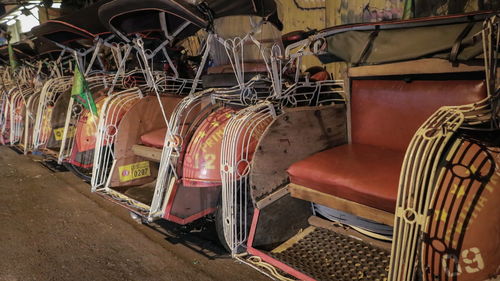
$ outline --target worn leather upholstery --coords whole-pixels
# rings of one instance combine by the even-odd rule
[[[397,189],[386,187],[398,185],[399,173],[404,156],[403,152],[369,145],[357,144],[340,146],[315,154],[308,158],[292,165],[288,170],[291,182],[339,197],[384,210],[390,212],[394,212]]]
[[[143,145],[151,147],[159,148],[163,149],[166,132],[167,128],[165,127],[166,128],[162,128],[155,130],[151,131],[141,136],[141,141]]]
[[[353,80],[351,88],[351,100],[352,142],[373,145],[398,150],[405,151],[413,135],[423,122],[439,108],[448,105],[462,105],[472,103],[482,99],[486,96],[485,84],[481,81],[474,80],[466,81],[417,81],[407,82],[400,80]]]
[[[351,123],[352,143],[336,147],[316,154],[293,164],[288,170],[291,182],[319,191],[389,212],[394,212],[396,201],[400,172],[405,151],[412,137],[421,124],[440,107],[447,105],[463,105],[478,101],[487,96],[483,81],[417,81],[407,82],[399,80],[354,80],[351,87]]]

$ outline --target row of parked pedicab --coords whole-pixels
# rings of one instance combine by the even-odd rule
[[[39,154],[64,166],[91,184],[92,191],[128,209],[134,217],[147,224],[162,219],[183,225],[208,217],[215,221],[218,238],[233,257],[282,280],[497,280],[500,275],[500,118],[498,76],[499,18],[496,12],[331,27],[320,31],[281,34],[282,26],[273,1],[209,0],[196,5],[178,0],[102,0],[78,12],[49,21],[33,29],[34,39],[1,48],[0,141],[25,153]],[[336,80],[322,67],[305,68],[302,63],[304,56],[316,56],[324,64],[346,62],[349,66],[343,80]]]

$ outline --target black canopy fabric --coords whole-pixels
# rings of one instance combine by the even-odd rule
[[[184,2],[176,0],[144,0],[140,1],[132,0],[116,0],[102,6],[99,10],[99,18],[103,24],[107,26],[109,30],[116,29],[126,35],[140,33],[144,35],[153,34],[163,36],[163,32],[161,32],[160,15],[161,11],[165,13],[166,26],[171,33],[187,21],[191,23],[177,35],[178,40],[194,34],[198,30],[208,24],[202,15],[194,6]]]
[[[277,15],[277,6],[274,0],[206,0],[203,2],[207,3],[210,9],[213,13],[214,18],[218,18],[222,17],[240,15],[254,15],[266,18],[272,23],[279,29],[282,30],[283,26]]]
[[[317,36],[326,38],[326,53],[317,56],[324,63],[329,63],[342,61],[359,65],[379,64],[430,57],[448,59],[452,61],[468,61],[482,54],[482,45],[478,32],[482,29],[484,20],[495,14],[491,12],[460,15],[446,16],[377,23],[337,26],[320,31]]]
[[[57,43],[65,45],[69,45],[70,42],[85,39],[93,40],[96,36],[105,36],[112,33],[103,25],[102,25],[98,19],[98,11],[99,7],[111,1],[112,0],[101,0],[96,2],[88,7],[80,10],[69,15],[63,16],[56,19],[50,20],[45,23],[33,28],[32,32],[38,37],[42,37]]]
[[[27,41],[26,42],[20,41],[22,42],[17,42],[12,44],[12,48],[16,56],[16,58],[21,59],[26,59],[34,57],[36,54],[34,47],[31,42]],[[4,46],[0,46],[0,57],[8,62],[9,58],[8,49],[8,45],[2,45]]]
[[[13,49],[17,50],[18,53],[20,53],[24,54],[25,57],[32,57],[36,55],[36,50],[34,45],[32,41],[28,40],[24,41],[22,41],[12,44]]]
[[[19,42],[13,43],[12,46],[17,59],[29,59],[35,57],[41,57],[53,54],[57,55],[61,52],[61,48],[49,41],[38,38],[33,39],[29,39]],[[5,61],[9,61],[8,48],[7,44],[0,47],[0,58]]]
[[[210,19],[234,15],[258,15],[266,18],[281,29],[282,25],[277,16],[277,8],[274,1],[264,0],[209,0],[197,5],[194,5],[181,0],[144,0],[140,1],[132,0],[116,0],[102,6],[99,10],[99,17],[102,23],[108,26],[108,29],[114,28],[123,33],[128,35],[138,33],[145,35],[152,33],[161,34],[160,13],[165,13],[165,17],[167,29],[171,32],[175,31],[179,27],[183,25],[186,21],[190,23],[185,29],[176,36],[176,39],[180,40],[194,34],[197,31],[202,28],[208,28],[211,24]]]
[[[46,40],[42,38],[37,38],[33,40],[35,47],[37,57],[38,56],[42,56],[51,54],[60,53],[62,49],[50,41]]]

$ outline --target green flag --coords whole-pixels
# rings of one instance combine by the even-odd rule
[[[86,109],[91,110],[92,113],[97,116],[98,115],[97,108],[89,89],[88,84],[80,70],[77,64],[75,62],[75,68],[74,72],[73,83],[71,93],[71,97],[84,106]]]
[[[406,20],[412,18],[413,12],[413,0],[405,0],[404,3],[402,19]]]
[[[9,40],[8,47],[8,52],[10,65],[12,69],[16,69],[18,66],[17,59],[16,61],[16,56],[11,44],[10,45],[10,41]]]

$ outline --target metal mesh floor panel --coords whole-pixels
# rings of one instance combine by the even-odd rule
[[[389,256],[389,252],[358,240],[323,228],[315,228],[314,230],[284,250],[277,252],[268,253],[273,257],[306,274],[318,280],[333,280],[337,281],[352,280],[372,280],[383,281],[388,276]]]

